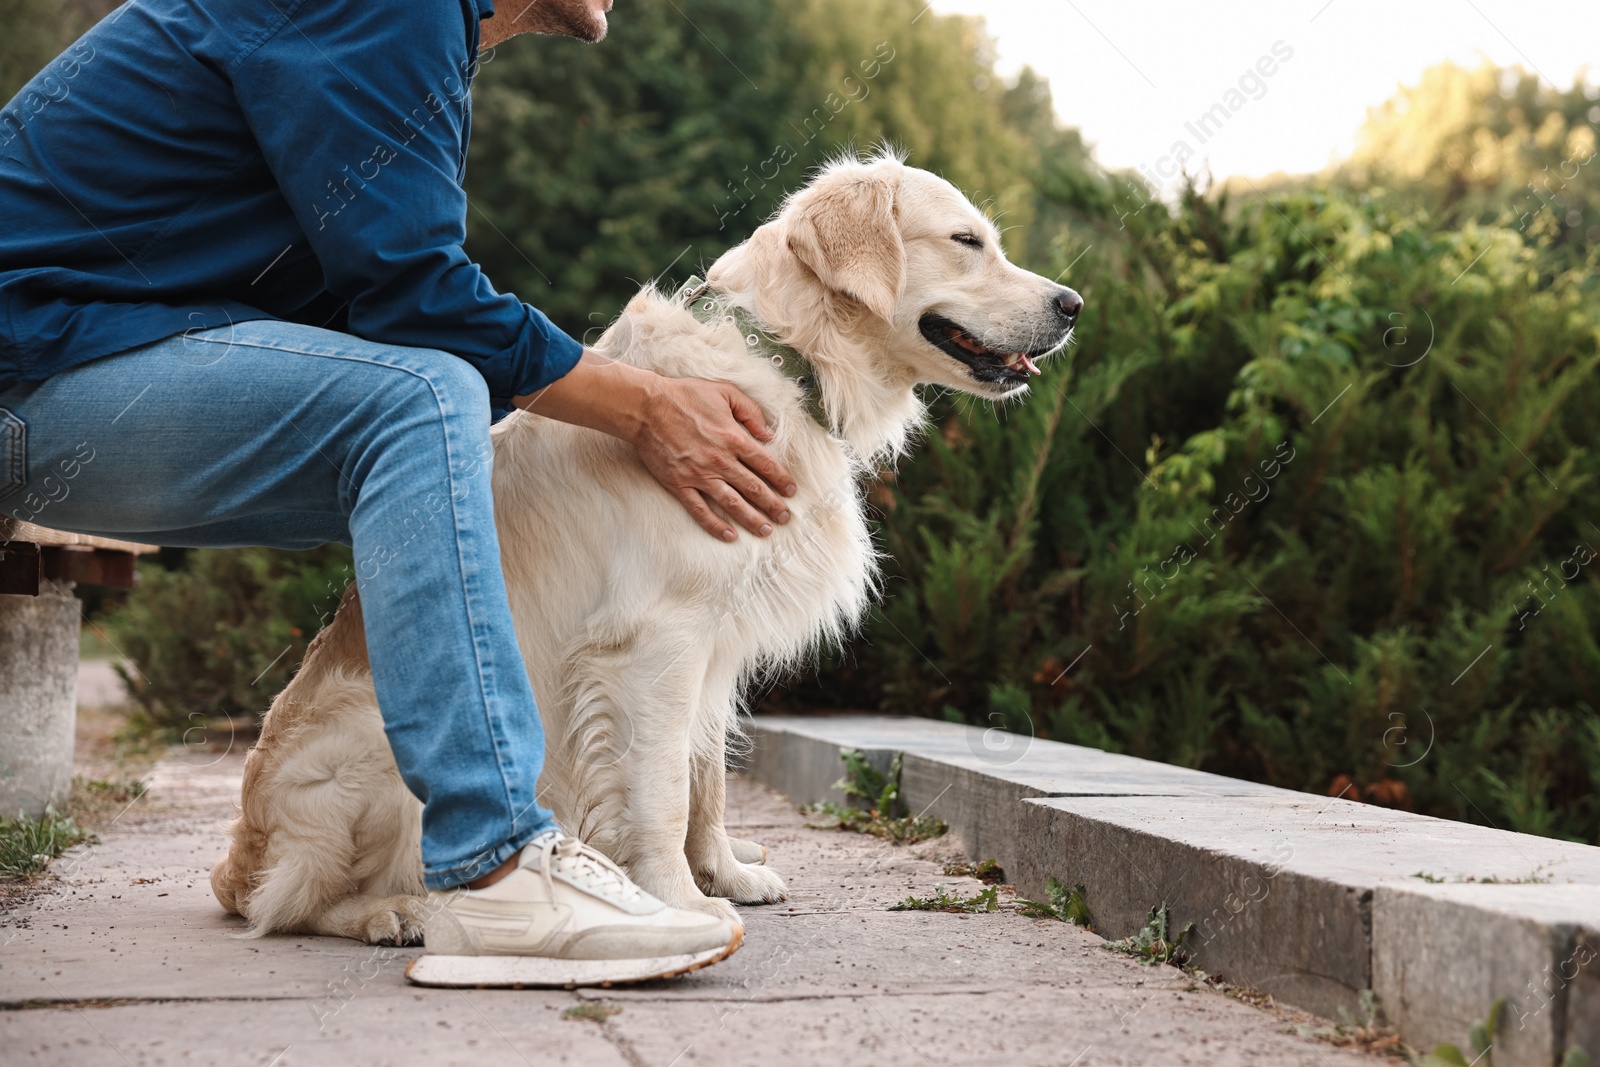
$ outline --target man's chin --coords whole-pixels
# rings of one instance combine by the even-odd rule
[[[601,42],[606,36],[608,32],[608,20],[602,15],[597,15],[589,21],[581,31],[575,31],[571,35],[591,44]]]
[[[604,11],[596,10],[590,0],[534,0],[523,21],[530,32],[571,37],[591,43],[599,43],[609,31],[605,12],[611,11],[612,0],[605,0]]]

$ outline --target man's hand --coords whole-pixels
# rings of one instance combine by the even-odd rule
[[[650,371],[606,360],[588,350],[572,371],[536,394],[515,398],[518,406],[555,419],[600,430],[632,443],[646,467],[680,502],[707,532],[727,542],[736,539],[736,531],[712,507],[713,503],[752,532],[765,537],[791,516],[783,497],[797,490],[792,475],[761,445],[773,436],[759,407],[735,386],[718,380],[665,378]]]
[[[759,407],[732,384],[712,380],[659,378],[647,401],[643,430],[633,441],[643,463],[710,534],[731,542],[737,533],[709,506],[714,502],[747,529],[764,537],[772,532],[771,522],[786,523],[791,513],[779,493],[790,495],[795,491],[792,476],[760,444],[773,436]]]

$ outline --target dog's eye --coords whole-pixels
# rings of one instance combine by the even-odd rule
[[[952,235],[951,239],[963,245],[977,249],[981,249],[985,246],[982,239],[976,235],[971,233],[958,233]]]

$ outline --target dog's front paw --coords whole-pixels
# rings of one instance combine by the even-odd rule
[[[719,897],[725,897],[736,903],[752,905],[776,903],[787,899],[786,886],[781,876],[766,866],[738,863],[729,868],[720,868],[710,881],[710,894]]]
[[[767,849],[762,845],[756,842],[734,837],[730,835],[727,840],[731,853],[735,859],[744,864],[764,865],[767,857]]]
[[[418,945],[422,943],[425,924],[424,898],[404,896],[395,896],[384,899],[368,916],[364,929],[365,939],[369,944]]]

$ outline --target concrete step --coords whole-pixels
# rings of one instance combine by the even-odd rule
[[[971,860],[995,858],[1025,896],[1043,896],[1046,877],[1084,885],[1097,932],[1110,939],[1136,934],[1154,905],[1167,904],[1178,927],[1193,921],[1194,965],[1325,1016],[1357,1011],[1360,992],[1374,988],[1402,1036],[1419,1045],[1447,1041],[1466,1047],[1468,1028],[1500,997],[1509,1001],[1495,1064],[1554,1065],[1563,1049],[1576,1044],[1600,1056],[1600,848],[1321,797],[1086,748],[930,720],[863,716],[757,717],[748,773],[800,803],[843,798],[831,785],[841,777],[840,748],[860,748],[880,770],[902,753],[902,797],[910,808],[948,821]]]

